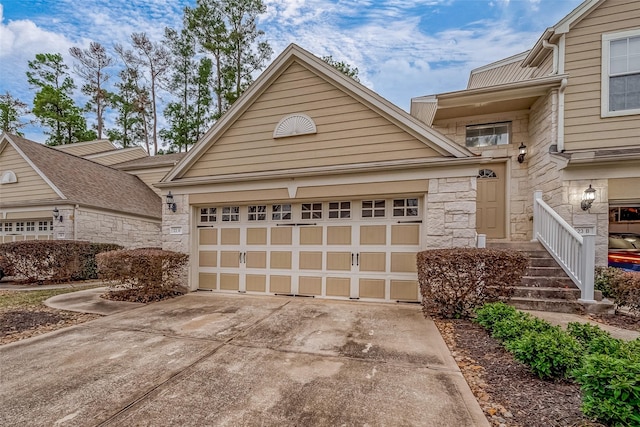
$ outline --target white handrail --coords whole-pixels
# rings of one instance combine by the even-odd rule
[[[539,241],[548,251],[581,291],[581,300],[585,302],[594,302],[595,231],[595,226],[579,227],[580,233],[575,229],[547,204],[542,199],[542,192],[537,190],[534,194],[533,212],[534,222],[534,230],[533,239]]]

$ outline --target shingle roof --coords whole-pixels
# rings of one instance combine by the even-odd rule
[[[176,153],[170,154],[149,156],[120,163],[113,165],[113,167],[121,170],[142,169],[165,166],[173,166],[187,154],[186,152],[184,153]]]
[[[161,218],[162,212],[161,198],[136,176],[78,157],[14,135],[6,135],[64,195],[72,203],[157,218]]]

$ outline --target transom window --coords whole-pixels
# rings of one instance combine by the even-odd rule
[[[500,122],[502,123],[497,123],[474,125],[466,126],[466,147],[480,147],[509,144],[510,140],[511,126],[511,122]]]
[[[633,30],[619,33],[602,35],[602,50],[603,54],[602,63],[602,116],[612,116],[632,114],[640,114],[640,30]]]
[[[417,217],[419,212],[418,205],[418,198],[410,198],[406,199],[393,199],[393,217]]]
[[[481,169],[478,174],[477,177],[478,178],[497,178],[497,176],[495,172],[493,170],[489,169]]]
[[[322,203],[303,203],[301,207],[302,208],[301,217],[303,219],[322,219]]]
[[[222,208],[222,221],[225,222],[235,222],[239,221],[239,216],[240,207],[238,206],[228,206]]]
[[[272,220],[292,220],[291,208],[291,204],[279,204],[277,205],[272,205]]]
[[[267,205],[254,205],[248,207],[248,221],[266,221],[267,217]]]
[[[370,218],[375,217],[377,218],[385,216],[385,200],[368,200],[362,202],[362,209],[361,213],[363,218]]]
[[[346,218],[351,218],[351,202],[345,201],[347,202],[329,202],[329,219]]]
[[[217,208],[213,207],[209,207],[211,208],[201,208],[200,211],[200,222],[205,223],[207,223],[216,222],[217,218]]]

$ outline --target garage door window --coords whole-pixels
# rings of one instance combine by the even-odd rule
[[[240,207],[238,206],[232,206],[228,207],[223,207],[222,214],[222,221],[225,222],[238,222],[239,220],[239,215]]]
[[[5,222],[4,225],[4,232],[12,232],[13,230],[13,223],[11,222]]]
[[[267,217],[267,205],[254,205],[248,207],[248,221],[266,221]]]
[[[351,218],[351,202],[329,202],[329,218],[333,219],[342,218],[342,219],[347,218]]]
[[[385,217],[385,200],[369,200],[362,202],[362,209],[361,213],[363,218],[376,218]]]
[[[409,198],[407,199],[394,199],[393,204],[393,217],[417,217],[419,213],[418,210],[418,198]]]
[[[16,225],[15,231],[18,232],[24,232],[24,222],[17,222]]]
[[[26,224],[26,231],[29,232],[34,232],[35,230],[35,222],[31,221],[27,221]]]
[[[272,220],[276,221],[283,220],[291,220],[292,216],[291,215],[291,204],[279,204],[277,205],[272,205]]]
[[[303,203],[302,206],[302,219],[322,219],[322,203]]]
[[[209,223],[216,222],[217,218],[217,208],[213,207],[209,208],[201,208],[200,211],[200,222],[203,223]]]

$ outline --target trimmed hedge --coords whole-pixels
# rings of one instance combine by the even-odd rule
[[[96,254],[103,252],[122,249],[121,245],[101,243],[94,243],[83,241],[59,240],[42,241],[34,240],[0,244],[0,258],[2,262],[1,268],[6,276],[13,276],[14,280],[27,283],[40,282],[56,282],[74,280],[85,280],[97,278]]]
[[[513,294],[515,286],[520,283],[523,274],[528,265],[528,259],[521,252],[487,249],[463,248],[429,250],[418,253],[417,259],[418,277],[422,299],[424,315],[435,315],[446,318],[467,318],[473,316],[473,310],[488,302],[508,300]]]
[[[603,296],[607,298],[613,298],[618,307],[626,307],[631,311],[640,313],[640,272],[626,272],[622,269],[611,267],[597,267],[595,273],[595,289],[602,291]]]
[[[155,301],[183,294],[187,291],[187,287],[182,283],[188,258],[186,254],[158,249],[135,249],[129,250],[107,252],[99,254],[97,258],[99,277],[112,283],[105,297],[109,299],[142,302]]]
[[[581,386],[583,397],[582,410],[586,415],[610,426],[640,426],[640,338],[629,342],[612,338],[608,333],[593,325],[570,322],[566,332],[542,320],[532,321],[532,317],[502,303],[493,303],[478,309],[475,321],[490,331],[493,337],[499,337],[507,349],[514,354],[515,358],[527,364],[535,374],[545,379],[572,378]]]

